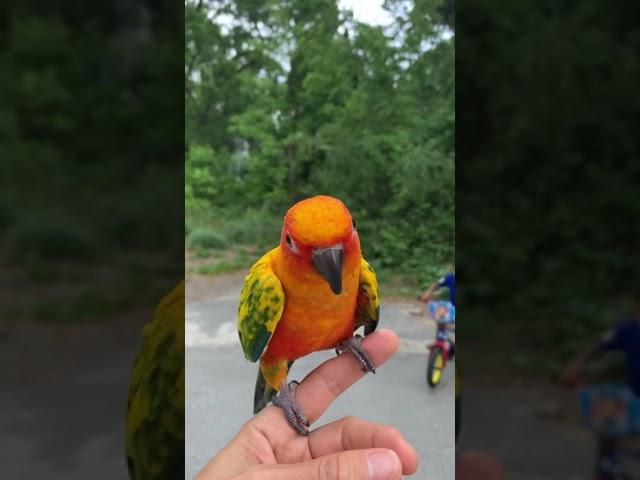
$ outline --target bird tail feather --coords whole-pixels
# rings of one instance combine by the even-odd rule
[[[259,366],[258,371],[255,388],[254,399],[254,414],[256,414],[266,407],[276,393],[276,391],[266,380],[262,373],[262,372]]]

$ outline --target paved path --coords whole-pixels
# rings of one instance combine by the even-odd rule
[[[394,329],[401,339],[399,353],[390,360],[375,375],[368,375],[338,399],[317,423],[323,424],[347,415],[356,415],[370,420],[395,425],[416,448],[421,460],[420,469],[413,478],[424,479],[454,480],[454,395],[453,368],[448,368],[442,384],[432,392],[425,383],[426,353],[425,345],[434,335],[434,326],[423,319],[409,315],[409,311],[416,308],[414,303],[389,303],[382,300],[381,326]],[[252,415],[252,399],[257,366],[246,361],[242,355],[235,327],[235,322],[240,283],[233,282],[211,291],[210,295],[201,295],[188,301],[186,325],[186,396],[187,400],[186,423],[186,479],[192,479],[211,456],[230,440],[240,427]],[[290,377],[300,379],[321,362],[333,356],[333,352],[328,351],[314,354],[295,363]]]
[[[1,479],[24,480],[43,478],[54,480],[128,480],[124,449],[126,402],[132,362],[139,346],[139,338],[142,325],[151,315],[151,311],[144,311],[113,322],[59,330],[35,326],[27,330],[12,332],[7,342],[0,342],[0,462],[2,468]]]
[[[577,409],[577,400],[572,392],[565,389],[541,386],[537,389],[529,388],[465,384],[462,372],[462,429],[459,440],[458,450],[481,450],[491,453],[504,464],[510,479],[521,480],[547,479],[552,480],[590,480],[594,451],[594,439],[590,432],[580,424]]]

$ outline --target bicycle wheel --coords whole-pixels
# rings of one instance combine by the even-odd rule
[[[428,361],[427,372],[427,381],[430,387],[435,387],[440,381],[442,377],[442,373],[445,363],[443,351],[440,347],[433,347],[430,352]]]

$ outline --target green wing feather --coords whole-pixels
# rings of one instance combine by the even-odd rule
[[[376,275],[374,270],[363,257],[361,263],[359,290],[357,302],[355,329],[364,325],[364,333],[367,335],[375,330],[378,324],[379,318],[380,296]]]
[[[244,281],[244,285],[240,298],[237,326],[241,344],[247,359],[255,363],[260,357],[265,349],[281,317],[284,306],[284,292],[280,281],[271,268],[271,251],[254,264]]]
[[[184,312],[184,284],[182,280],[157,306],[152,319],[143,329],[142,345],[135,361],[130,385],[127,409],[126,452],[130,478],[137,480],[158,480],[182,478],[184,474],[185,459],[184,452]]]

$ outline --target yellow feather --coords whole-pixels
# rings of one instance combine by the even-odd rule
[[[269,339],[281,317],[284,306],[284,292],[280,281],[273,271],[271,264],[272,257],[277,252],[278,248],[276,248],[266,254],[255,263],[245,278],[243,289],[241,293],[238,313],[237,326],[242,346],[247,358],[255,362],[266,347]]]
[[[142,336],[142,345],[134,364],[130,385],[127,416],[126,448],[131,477],[135,479],[150,479],[172,478],[184,469],[184,335],[184,281],[181,281],[158,305],[150,322],[144,326]]]

